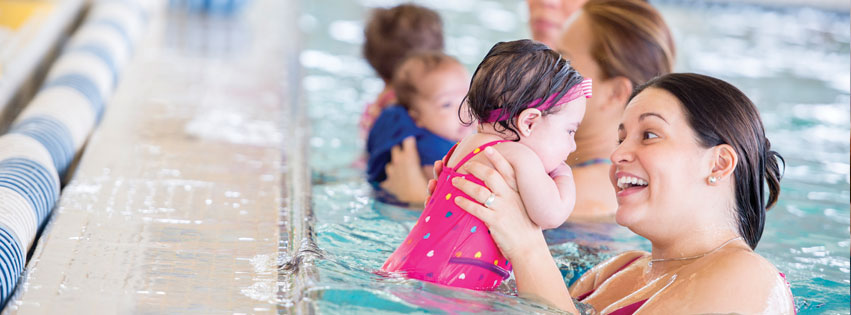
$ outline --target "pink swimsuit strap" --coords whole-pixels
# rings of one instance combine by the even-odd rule
[[[495,140],[497,141],[492,141],[484,144],[478,147],[469,153],[457,164],[453,167],[447,167],[448,169],[454,172],[458,172],[456,170],[469,160],[482,151],[486,148],[500,143],[507,142],[511,142],[508,140]],[[449,152],[446,157],[444,163],[445,165],[452,153],[454,153],[455,147],[453,147]]]

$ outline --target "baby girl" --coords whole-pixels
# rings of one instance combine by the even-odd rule
[[[451,178],[462,177],[484,186],[481,180],[465,173],[463,166],[469,159],[488,164],[487,158],[476,155],[486,148],[492,147],[503,155],[514,167],[518,191],[531,219],[542,228],[555,228],[562,224],[572,211],[575,200],[575,186],[570,168],[563,162],[575,148],[574,134],[584,115],[586,98],[591,96],[590,80],[585,80],[570,66],[569,62],[543,44],[528,40],[498,43],[490,50],[475,72],[466,98],[469,118],[478,121],[477,133],[468,136],[451,149],[443,161],[445,166],[438,177],[434,193],[413,229],[399,248],[388,258],[383,267],[385,271],[405,273],[408,277],[450,286],[481,290],[493,289],[510,274],[511,265],[500,253],[483,222],[456,206],[453,197],[465,194],[451,185]]]

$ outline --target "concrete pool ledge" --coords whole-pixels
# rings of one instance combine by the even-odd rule
[[[322,258],[322,252],[315,243],[313,227],[315,222],[312,204],[312,176],[308,161],[309,153],[310,122],[301,86],[301,66],[299,60],[300,49],[302,45],[301,38],[297,38],[290,43],[299,49],[289,49],[285,59],[289,62],[287,85],[286,89],[290,106],[285,115],[285,123],[289,126],[284,147],[286,151],[284,185],[285,202],[281,212],[281,237],[285,244],[281,249],[282,254],[279,261],[278,290],[279,310],[292,314],[312,314],[318,311],[311,302],[316,299],[309,289],[315,285],[319,278],[319,272],[313,262]],[[298,20],[299,8],[293,3],[283,19],[294,22]]]
[[[14,295],[3,311],[7,314],[58,313],[88,314],[117,313],[278,313],[281,297],[278,260],[281,239],[304,240],[310,225],[302,215],[287,215],[309,205],[310,186],[300,186],[287,180],[309,180],[309,172],[305,167],[304,152],[289,146],[285,152],[282,143],[305,143],[294,127],[295,96],[298,77],[296,19],[281,18],[282,14],[296,14],[292,1],[253,0],[237,14],[202,14],[163,7],[151,13],[148,29],[129,64],[97,130],[92,135],[76,169],[42,235]],[[310,281],[300,281],[289,294],[298,297]],[[307,266],[294,275],[310,280]],[[299,196],[282,208],[285,197]],[[292,226],[294,237],[280,233]],[[279,226],[294,219],[303,224]]]

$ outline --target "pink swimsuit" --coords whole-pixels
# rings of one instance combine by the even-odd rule
[[[445,167],[439,176],[435,190],[425,209],[406,239],[387,260],[382,269],[389,272],[405,272],[407,277],[450,286],[478,290],[491,290],[498,286],[503,280],[508,278],[512,269],[511,265],[502,255],[484,223],[455,204],[454,197],[461,196],[474,200],[452,185],[451,179],[457,177],[465,178],[480,185],[485,186],[481,180],[469,174],[459,174],[457,170],[471,158],[485,148],[507,140],[489,142],[477,148],[465,157],[453,168]],[[444,160],[444,165],[454,151],[454,146]]]

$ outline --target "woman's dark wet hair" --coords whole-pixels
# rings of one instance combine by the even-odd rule
[[[545,99],[555,94],[558,100],[572,87],[581,83],[583,77],[571,67],[569,61],[563,58],[545,45],[531,40],[519,40],[508,42],[499,42],[492,47],[474,72],[469,91],[466,97],[467,105],[459,110],[459,115],[465,124],[473,124],[472,118],[484,122],[495,109],[502,109],[508,118],[495,124],[498,131],[510,130],[519,139],[516,123],[516,118],[526,107],[529,103],[537,99]],[[556,112],[559,108],[555,106],[542,112],[546,115]],[[468,117],[460,116],[465,107],[470,112]]]
[[[675,96],[683,106],[687,120],[696,134],[700,144],[708,148],[723,144],[731,145],[738,155],[739,159],[734,171],[736,200],[736,213],[739,232],[752,249],[755,249],[763,233],[766,211],[776,204],[780,191],[780,181],[782,174],[779,167],[778,160],[782,161],[785,169],[785,161],[776,151],[771,151],[769,140],[765,137],[763,124],[757,109],[748,97],[734,86],[724,81],[704,75],[689,73],[675,73],[658,77],[637,88],[629,99],[631,99],[647,88],[656,88],[664,90]],[[767,182],[768,194],[766,197],[765,186]]]

